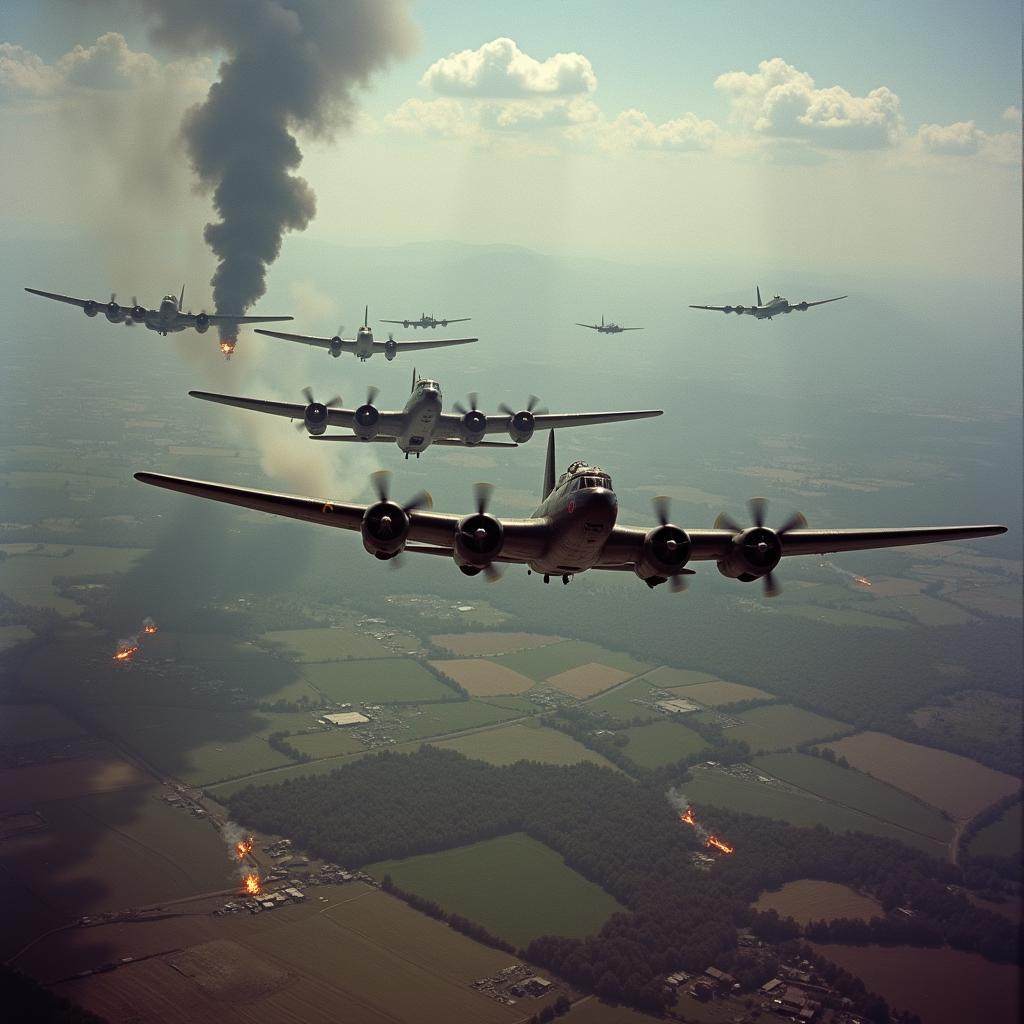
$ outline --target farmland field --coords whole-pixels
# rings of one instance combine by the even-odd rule
[[[440,682],[436,677],[413,659],[388,658],[319,664],[307,664],[302,667],[305,678],[317,690],[330,700],[341,702],[383,703],[443,700],[454,696],[454,691]]]
[[[688,670],[665,666],[660,666],[647,673],[643,677],[646,682],[655,687],[665,689],[671,689],[690,686],[702,682],[716,681],[716,677],[711,673]]]
[[[1020,746],[1021,739],[1022,701],[1020,697],[1011,697],[989,691],[967,690],[951,694],[940,703],[917,708],[910,716],[914,723],[924,729],[937,734],[951,734],[973,740],[981,740]]]
[[[108,756],[56,761],[26,766],[0,769],[0,812],[7,812],[66,797],[81,797],[139,786],[149,782],[149,778],[133,765],[115,756]]]
[[[631,761],[643,768],[654,769],[666,764],[673,763],[690,754],[694,754],[708,746],[707,742],[697,733],[683,725],[672,721],[657,721],[648,725],[638,726],[623,730],[623,734],[629,737],[629,744],[621,750]]]
[[[400,741],[441,735],[484,726],[521,716],[520,712],[473,699],[467,700],[456,700],[440,703],[431,703],[395,709],[403,727],[395,738]]]
[[[994,802],[1019,788],[1019,780],[958,755],[910,743],[877,732],[864,732],[826,744],[839,756],[845,757],[851,766],[898,787],[959,819],[969,819]]]
[[[274,631],[263,634],[261,639],[274,647],[279,647],[297,662],[328,662],[346,659],[368,659],[393,657],[392,653],[373,637],[364,635],[352,626],[329,628]]]
[[[487,930],[521,947],[542,933],[580,937],[595,933],[610,915],[625,909],[603,891],[571,870],[557,853],[520,832],[441,852],[401,860],[383,861],[363,869],[378,879],[389,873],[397,886],[431,900],[484,926]]]
[[[53,706],[45,704],[8,704],[0,706],[0,744],[25,744],[67,737],[79,736],[84,733],[78,725]]]
[[[948,843],[953,835],[953,824],[938,811],[892,786],[851,769],[846,769],[819,758],[801,754],[768,754],[752,759],[753,766],[790,784],[832,801],[880,818],[943,843]]]
[[[0,550],[9,554],[3,563],[3,591],[19,603],[42,608],[49,607],[66,616],[76,616],[83,610],[81,605],[58,594],[53,582],[55,577],[100,576],[127,571],[145,553],[146,549],[115,548],[80,545],[42,545],[2,544]]]
[[[649,671],[650,666],[627,655],[607,650],[597,645],[581,641],[570,640],[533,649],[500,656],[496,661],[539,682],[544,681],[557,674],[584,664],[593,663],[607,666],[634,675]]]
[[[746,813],[781,819],[797,826],[808,827],[821,824],[835,832],[860,831],[897,840],[940,859],[948,854],[944,844],[851,808],[840,807],[814,796],[790,792],[778,787],[737,778],[720,771],[694,771],[694,779],[684,784],[687,797],[699,810],[702,803],[722,806]]]
[[[867,987],[883,996],[892,1007],[916,1013],[928,1024],[964,1024],[968,1022],[1011,1022],[1019,1019],[1018,967],[1011,964],[998,964],[984,959],[978,954],[959,951],[950,948],[928,949],[909,947],[851,946],[811,943],[816,952],[861,978]]]
[[[867,628],[875,628],[890,631],[900,631],[906,629],[908,625],[904,620],[879,614],[874,614],[850,608],[834,608],[812,604],[804,605],[785,605],[780,609],[783,613],[838,627]]]
[[[727,739],[746,741],[753,753],[778,750],[848,730],[850,726],[836,720],[824,717],[791,705],[781,704],[755,708],[742,713],[739,717],[744,724],[727,730],[725,734]]]
[[[507,765],[523,759],[558,765],[567,765],[585,761],[611,767],[606,759],[565,734],[550,728],[514,724],[502,728],[487,730],[448,740],[437,741],[434,745],[459,751],[469,757],[497,765]]]
[[[444,674],[454,679],[472,696],[491,696],[522,693],[537,685],[533,680],[510,669],[485,658],[466,658],[451,660],[439,660],[431,661],[432,665]]]
[[[349,732],[343,729],[333,729],[329,731],[289,736],[288,743],[315,759],[319,759],[361,752],[367,748]]]
[[[512,961],[508,954],[487,948],[377,890],[357,883],[342,887],[324,886],[317,890],[328,902],[285,907],[252,919],[249,915],[216,919],[207,914],[101,929],[108,959],[135,955],[136,962],[118,970],[64,982],[55,991],[114,1021],[130,1018],[142,1024],[190,1024],[198,1020],[216,1020],[228,1024],[337,1024],[341,1006],[351,1024],[419,1024],[424,1021],[471,1021],[487,1024],[518,1021],[522,1014],[471,989],[471,980],[496,973]],[[83,941],[81,930],[53,937],[39,955],[68,966],[64,976],[97,963],[72,943]],[[139,956],[159,954],[139,962]]]
[[[841,918],[857,919],[868,921],[873,917],[882,915],[881,904],[873,898],[860,894],[846,886],[826,881],[802,879],[786,883],[779,890],[762,893],[755,905],[756,910],[763,911],[774,909],[782,917],[791,917],[801,925],[814,921]]]
[[[774,699],[774,695],[760,689],[743,684],[721,680],[711,680],[673,689],[674,696],[692,699],[702,704],[714,707],[741,701]]]
[[[923,625],[940,627],[964,624],[976,620],[975,616],[959,606],[927,595],[920,594],[912,596],[896,598],[884,598],[876,602],[874,607],[880,611],[887,610],[908,614]]]
[[[627,672],[596,663],[587,663],[557,674],[547,679],[549,685],[578,698],[590,697],[630,678],[633,673]]]
[[[481,632],[458,634],[438,634],[430,637],[431,642],[437,647],[448,651],[458,657],[468,657],[497,655],[546,646],[555,643],[562,642],[564,638],[550,635],[518,632]]]
[[[978,831],[969,845],[969,853],[974,856],[1020,857],[1022,849],[1022,837],[1024,833],[1024,805],[1019,801],[1012,805],[994,822]]]
[[[586,706],[593,713],[606,714],[619,721],[627,722],[635,718],[646,720],[664,719],[664,713],[655,708],[650,685],[642,678],[629,681],[607,693],[587,701]],[[647,703],[643,704],[632,703],[638,700]]]

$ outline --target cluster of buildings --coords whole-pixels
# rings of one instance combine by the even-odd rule
[[[511,1006],[519,999],[528,997],[540,998],[555,990],[555,984],[549,980],[532,973],[530,968],[520,963],[514,963],[502,969],[494,975],[471,982],[471,987],[489,996],[498,1002]]]

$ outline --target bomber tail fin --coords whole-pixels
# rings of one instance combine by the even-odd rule
[[[364,309],[364,327],[369,327],[368,320],[368,305],[366,305]]]
[[[183,284],[180,295],[178,307],[179,311],[183,310],[184,306],[183,305],[183,301],[185,286],[184,282]]]
[[[554,488],[556,480],[555,461],[555,439],[554,430],[550,430],[549,435],[544,473],[543,488],[542,498],[546,499]]]
[[[411,391],[414,391],[416,386],[417,380],[417,372],[414,366],[412,374],[412,382]]]
[[[760,293],[759,287],[758,285],[756,289],[757,295],[757,304],[759,307],[762,305],[762,301]]]

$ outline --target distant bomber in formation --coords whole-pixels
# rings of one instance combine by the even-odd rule
[[[336,358],[344,352],[350,352],[361,361],[365,361],[376,353],[383,353],[389,362],[398,354],[405,351],[444,347],[478,342],[477,337],[457,339],[405,342],[396,342],[390,334],[386,342],[375,341],[372,330],[368,324],[368,306],[364,311],[364,325],[358,329],[356,339],[348,340],[338,336],[327,338],[260,330],[255,332],[266,336],[305,344],[326,349],[332,357]]]
[[[668,581],[673,592],[685,589],[690,561],[715,561],[722,576],[747,582],[763,579],[765,597],[781,592],[773,572],[783,557],[962,540],[1005,533],[1006,527],[995,525],[842,530],[810,530],[802,514],[794,513],[777,530],[766,527],[766,500],[758,497],[749,501],[753,525],[744,528],[722,513],[712,529],[686,530],[670,522],[668,498],[653,498],[655,525],[644,527],[617,526],[618,503],[609,475],[597,467],[576,460],[556,481],[554,432],[549,435],[541,504],[529,519],[499,519],[486,512],[493,486],[476,483],[474,510],[464,515],[433,513],[430,495],[423,491],[403,505],[389,500],[389,473],[374,474],[379,501],[368,505],[289,495],[145,472],[134,474],[141,482],[229,504],[361,533],[364,548],[378,559],[389,560],[406,551],[451,558],[465,575],[498,579],[497,563],[525,564],[547,582],[556,575],[567,584],[573,576],[589,569],[632,572],[652,588]]]
[[[795,310],[804,311],[815,306],[845,299],[846,295],[823,300],[809,302],[805,300],[792,305],[786,298],[776,295],[767,304],[762,304],[759,287],[757,287],[757,304],[753,306],[745,306],[741,305],[729,306],[691,305],[689,308],[751,315],[759,319],[771,319],[777,315],[790,313]]]
[[[603,334],[615,334],[629,331],[642,330],[642,327],[627,327],[621,326],[611,321],[606,324],[602,314],[601,323],[592,325],[590,324],[577,323],[576,325],[592,329]]]
[[[420,319],[390,320],[384,319],[380,322],[391,324],[400,324],[406,329],[411,328],[428,328],[432,329],[438,326],[447,327],[450,323],[467,322],[473,318],[448,318],[442,319],[436,318],[431,314],[421,313]]]
[[[564,428],[661,416],[663,410],[554,414],[537,408],[539,398],[530,396],[524,409],[517,411],[504,404],[499,406],[499,413],[487,415],[478,410],[476,393],[468,395],[469,409],[457,402],[453,405],[454,413],[443,413],[440,385],[435,381],[418,377],[414,369],[410,396],[401,411],[380,411],[373,405],[379,390],[370,387],[365,403],[356,409],[337,408],[341,396],[323,404],[314,401],[312,388],[305,388],[306,405],[276,402],[195,391],[188,392],[191,396],[208,401],[302,421],[297,427],[306,429],[315,441],[396,443],[407,459],[411,453],[418,458],[430,445],[482,447],[515,447],[530,440],[536,429]],[[508,433],[511,442],[485,441],[485,435]],[[353,433],[325,434],[327,426],[347,427]]]
[[[291,321],[291,316],[254,317],[232,314],[183,312],[184,285],[180,297],[165,294],[158,309],[149,309],[142,307],[134,297],[130,306],[123,306],[117,303],[115,294],[111,294],[109,302],[101,302],[93,299],[85,300],[30,288],[24,290],[33,294],[77,306],[90,318],[102,312],[110,323],[122,323],[128,326],[139,324],[164,336],[191,328],[203,335],[212,324],[221,328],[222,339],[221,350],[230,356],[234,346],[234,340],[223,340],[224,330],[240,324]]]

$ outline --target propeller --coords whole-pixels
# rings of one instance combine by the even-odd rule
[[[476,391],[467,394],[467,400],[469,404],[469,411],[459,402],[453,403],[453,410],[460,415],[466,415],[468,411],[475,413],[478,409],[478,403],[479,395]]]
[[[306,401],[306,406],[317,404],[314,397],[313,391],[311,386],[307,386],[303,388],[301,393]],[[334,407],[340,404],[342,400],[341,395],[337,395],[322,405],[327,409]],[[294,424],[295,429],[300,432],[306,429],[305,422]]]
[[[392,474],[387,470],[379,470],[371,474],[371,482],[380,502],[389,503],[390,486]],[[405,504],[401,507],[406,514],[420,508],[430,509],[433,503],[431,494],[425,490],[419,492]],[[400,567],[403,557],[401,551],[387,561],[391,569],[396,569]]]
[[[661,528],[670,525],[670,498],[664,495],[652,497],[652,507],[656,518]],[[674,593],[683,592],[687,586],[686,576],[693,570],[688,570],[685,574],[681,572],[668,577],[669,590]],[[673,545],[672,550],[676,550],[675,546],[676,542],[670,539],[667,543]]]
[[[755,529],[764,531],[776,539],[795,529],[805,528],[808,524],[805,516],[799,512],[792,513],[777,530],[772,530],[766,527],[768,500],[762,497],[753,497],[748,502],[748,507]],[[715,519],[714,529],[725,529],[737,534],[745,533],[744,529],[727,513],[723,512]],[[766,597],[777,597],[782,589],[775,576],[773,569],[762,576],[764,584],[764,593]],[[758,542],[758,550],[768,544],[767,537]]]
[[[371,406],[373,405],[380,389],[376,386],[370,385],[367,389],[367,394],[365,404]]]
[[[525,411],[531,414],[535,413],[541,415],[546,414],[547,409],[542,407],[537,407],[540,400],[538,396],[534,395],[530,395],[526,404]],[[503,414],[510,416],[515,416],[517,412],[505,403],[501,403],[498,407]]]
[[[494,486],[487,482],[476,482],[473,487],[473,493],[477,514],[485,516],[493,494]],[[491,584],[501,579],[502,574],[492,562],[488,562],[481,570]]]

